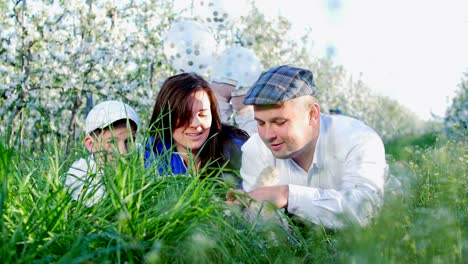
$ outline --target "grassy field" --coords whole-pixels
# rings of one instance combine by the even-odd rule
[[[246,219],[240,209],[226,205],[224,201],[229,186],[216,175],[201,180],[197,175],[156,177],[153,169],[145,170],[141,156],[136,152],[119,161],[117,165],[104,168],[103,182],[106,188],[105,199],[90,208],[72,199],[63,186],[66,172],[73,161],[86,155],[80,146],[74,147],[70,153],[66,153],[63,144],[53,143],[44,148],[25,147],[18,144],[9,144],[4,140],[0,142],[0,173],[1,187],[0,198],[1,258],[4,263],[235,263],[466,263],[468,259],[467,217],[468,163],[467,141],[452,142],[433,138],[432,144],[420,145],[411,140],[403,146],[388,145],[391,170],[402,182],[401,194],[387,193],[386,202],[379,216],[366,228],[351,226],[343,230],[336,231],[300,222],[290,222],[291,230],[286,230],[274,222],[264,221],[260,218]]]

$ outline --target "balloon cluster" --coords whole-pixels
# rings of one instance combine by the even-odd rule
[[[237,87],[250,87],[256,81],[262,70],[262,65],[260,61],[252,50],[239,46],[235,46],[225,50],[217,59],[214,64],[212,76],[215,78],[224,79],[222,78],[232,79],[237,81]]]
[[[195,72],[204,75],[209,75],[212,67],[213,59],[216,55],[216,40],[206,26],[202,24],[187,20],[185,21],[179,21],[172,24],[168,32],[164,41],[164,54],[173,68],[180,72]]]
[[[239,1],[227,0],[193,0],[193,8],[192,12],[194,17],[199,18],[206,24],[211,28],[217,30],[222,30],[226,28],[231,24],[232,24],[240,18],[241,14],[238,7],[240,3]]]
[[[240,10],[234,5],[239,5],[238,1],[226,0],[192,0],[192,19],[179,20],[173,23],[167,33],[163,43],[165,56],[168,61],[177,72],[194,72],[212,79],[217,79],[228,78],[237,82],[237,87],[247,87],[252,85],[261,73],[262,65],[252,50],[239,46],[229,47],[217,57],[217,43],[212,31],[225,29],[239,18],[241,14],[233,10]]]

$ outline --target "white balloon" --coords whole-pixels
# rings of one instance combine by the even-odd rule
[[[197,18],[198,17],[205,23],[210,27],[216,30],[222,30],[226,28],[230,24],[232,24],[239,20],[241,16],[243,10],[246,10],[246,5],[245,1],[241,0],[194,0],[193,3],[192,16]]]
[[[212,68],[212,63],[216,56],[217,43],[214,37],[210,31],[205,25],[189,20],[182,20],[172,24],[164,40],[164,53],[167,59],[174,69],[179,72],[194,72],[206,77],[210,75]]]
[[[229,48],[222,52],[214,63],[212,77],[213,80],[230,79],[237,81],[237,88],[250,87],[258,78],[262,72],[263,66],[253,51],[241,46],[236,46]]]

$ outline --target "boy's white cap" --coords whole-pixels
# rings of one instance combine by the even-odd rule
[[[131,107],[123,102],[110,100],[112,101],[105,101],[98,104],[89,112],[86,119],[85,128],[86,136],[97,129],[102,129],[119,120],[126,119],[132,120],[136,124],[137,130],[140,125],[140,120],[135,110]]]

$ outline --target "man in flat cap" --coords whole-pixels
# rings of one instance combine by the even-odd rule
[[[287,65],[283,65],[264,72],[246,95],[244,101],[244,105],[253,105],[258,131],[242,147],[243,153],[241,171],[243,189],[255,200],[272,202],[277,208],[285,208],[288,213],[329,228],[340,228],[350,222],[365,226],[383,204],[384,178],[387,168],[383,142],[376,132],[358,120],[342,115],[330,115],[322,114],[316,98],[318,92],[314,82],[312,73],[308,70]]]

